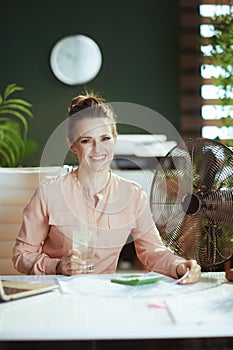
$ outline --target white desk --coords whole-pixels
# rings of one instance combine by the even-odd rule
[[[122,340],[126,339],[137,340],[143,339],[151,340],[162,339],[219,338],[226,337],[230,342],[233,336],[233,283],[227,282],[224,273],[203,273],[200,282],[196,284],[183,286],[179,285],[171,285],[172,279],[165,278],[160,284],[149,285],[142,287],[133,287],[114,284],[109,281],[111,275],[89,275],[72,277],[58,276],[3,276],[4,278],[22,280],[30,280],[35,282],[54,281],[54,277],[58,277],[64,289],[62,294],[59,289],[45,294],[10,302],[0,304],[0,342],[9,341],[43,341]]]

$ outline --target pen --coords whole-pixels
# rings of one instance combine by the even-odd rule
[[[175,324],[176,322],[175,318],[168,305],[165,301],[164,303],[166,307],[166,309],[170,318],[172,323]]]
[[[175,282],[179,283],[187,278],[189,274],[189,270],[190,271],[188,267],[184,275]]]
[[[171,285],[178,284],[179,283],[188,277],[190,269],[189,271],[189,269],[188,267],[184,275],[180,277],[180,278],[175,280],[175,281],[171,283]]]

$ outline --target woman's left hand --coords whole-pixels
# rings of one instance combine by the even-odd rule
[[[201,268],[198,264],[196,260],[188,260],[183,262],[182,262],[177,266],[176,271],[179,277],[182,277],[187,271],[188,268],[189,270],[189,272],[186,278],[179,283],[182,284],[187,284],[194,283],[198,281],[199,281],[201,274]]]

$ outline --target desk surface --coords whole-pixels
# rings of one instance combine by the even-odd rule
[[[161,281],[152,285],[134,287],[114,284],[110,282],[111,275],[87,275],[71,277],[59,276],[4,276],[4,279],[11,279],[36,282],[54,282],[55,277],[59,279],[62,288],[49,293],[0,304],[0,341],[71,340],[148,339],[167,339],[211,337],[233,337],[233,283],[225,281],[225,273],[203,273],[199,283],[192,285],[180,285],[174,284],[175,280],[166,277]]]

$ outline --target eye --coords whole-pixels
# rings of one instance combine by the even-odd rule
[[[91,140],[89,139],[82,139],[81,142],[81,144],[86,144],[91,142]]]
[[[102,141],[107,141],[111,140],[111,137],[109,136],[104,136],[102,139]]]

